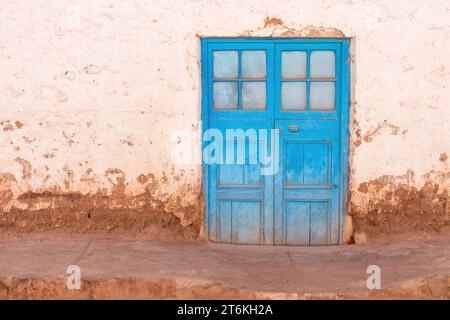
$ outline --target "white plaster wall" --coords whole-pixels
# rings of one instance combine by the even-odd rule
[[[0,172],[14,174],[16,181],[3,182],[2,190],[11,190],[15,197],[27,191],[40,192],[56,188],[59,192],[110,192],[117,182],[115,175],[106,173],[119,169],[126,178],[126,194],[133,195],[143,192],[145,185],[137,181],[138,175],[152,173],[158,182],[158,194],[162,199],[172,192],[190,186],[184,201],[188,204],[200,190],[201,172],[199,165],[178,165],[172,160],[171,153],[179,135],[185,130],[197,139],[200,133],[200,36],[315,36],[315,27],[336,28],[352,39],[352,77],[353,82],[351,186],[385,175],[404,175],[409,169],[418,177],[432,170],[449,172],[449,160],[442,161],[441,153],[450,156],[450,35],[450,3],[446,0],[402,0],[394,1],[332,0],[310,1],[305,0],[189,1],[165,0],[158,1],[76,0],[2,0],[0,4],[0,112]],[[325,36],[336,34],[335,29],[320,29]]]

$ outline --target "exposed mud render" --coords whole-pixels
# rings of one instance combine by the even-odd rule
[[[449,189],[450,173],[432,172],[422,177],[423,183],[421,187],[414,186],[414,173],[410,171],[404,176],[384,176],[368,182],[361,183],[356,190],[352,192],[350,206],[350,214],[353,218],[355,231],[363,231],[372,236],[376,236],[385,233],[393,234],[423,232],[441,232],[450,233],[450,200]]]
[[[191,186],[185,186],[173,193],[156,196],[157,185],[152,174],[138,176],[138,182],[146,187],[144,192],[133,196],[125,194],[126,184],[123,172],[117,169],[110,169],[104,175],[117,175],[110,194],[100,191],[94,194],[82,194],[78,192],[65,192],[56,188],[51,191],[33,192],[29,191],[14,198],[12,190],[17,186],[17,181],[14,176],[7,174],[0,175],[2,184],[8,186],[0,194],[1,203],[4,208],[9,208],[0,213],[0,227],[3,233],[59,233],[63,234],[72,233],[114,233],[134,235],[144,234],[152,238],[167,239],[195,239],[199,237],[201,224],[200,216],[202,201],[200,191],[195,192]],[[192,204],[185,200],[192,194],[197,194],[196,199],[192,200]]]
[[[448,16],[449,6],[446,0],[385,2],[381,4],[342,0],[264,2],[260,1],[181,1],[172,6],[165,1],[100,1],[55,1],[51,2],[7,1],[0,10],[0,68],[3,72],[0,81],[0,234],[40,233],[122,233],[169,239],[205,238],[202,187],[202,169],[194,154],[200,153],[201,115],[200,37],[278,37],[351,38],[351,82],[349,179],[347,236],[363,231],[367,236],[411,232],[447,232],[450,228],[450,123],[450,89],[450,28]]]

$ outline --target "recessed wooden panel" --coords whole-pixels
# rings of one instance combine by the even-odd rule
[[[309,245],[310,214],[310,202],[292,201],[286,201],[284,208],[285,231],[285,235],[284,237],[286,245]]]
[[[329,175],[330,165],[330,151],[329,144],[323,143],[308,143],[303,145],[304,156],[303,159],[303,165],[304,179],[303,183],[307,185],[322,185],[329,184],[329,180],[330,174]]]
[[[310,207],[311,222],[310,231],[310,245],[324,245],[328,244],[329,220],[329,201],[318,201],[316,202],[311,202]]]
[[[261,240],[261,229],[262,225],[261,216],[261,202],[247,201],[233,201],[231,205],[232,215],[232,229],[231,231],[233,243],[258,244]]]
[[[311,142],[304,143],[300,142],[290,142],[286,144],[285,151],[285,182],[287,186],[304,185],[325,185],[330,184],[330,163],[331,159],[330,154],[330,143],[317,142],[319,143]]]
[[[232,202],[230,201],[220,201],[218,207],[218,215],[219,219],[218,223],[219,231],[219,240],[222,242],[227,243],[231,243],[232,217]]]

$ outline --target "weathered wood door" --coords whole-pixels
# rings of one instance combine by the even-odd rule
[[[341,238],[342,222],[345,210],[345,196],[347,184],[348,95],[348,40],[262,39],[202,39],[203,135],[203,152],[208,233],[210,240],[227,243],[293,245],[323,245],[338,244]]]

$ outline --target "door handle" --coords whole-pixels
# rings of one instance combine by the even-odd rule
[[[300,128],[299,127],[298,125],[289,125],[288,128],[289,131],[292,132],[298,132]]]

